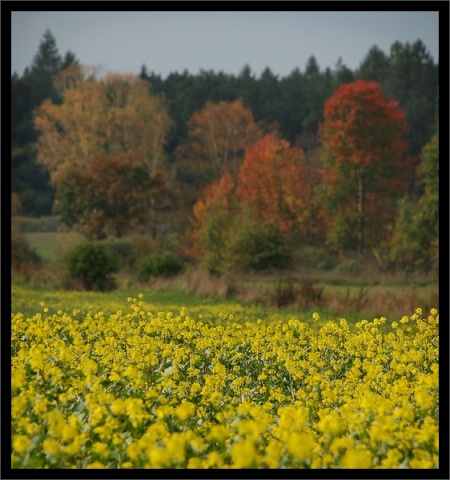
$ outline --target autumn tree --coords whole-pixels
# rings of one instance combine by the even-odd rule
[[[244,106],[240,99],[233,102],[223,101],[216,104],[208,101],[203,109],[193,114],[188,123],[188,141],[179,148],[177,153],[179,168],[184,171],[184,175],[195,190],[203,189],[207,184],[217,179],[226,172],[236,173],[242,159],[245,147],[253,144],[258,136],[258,129],[253,119],[252,112]]]
[[[151,212],[163,203],[165,194],[164,181],[160,174],[152,175],[148,164],[135,161],[130,153],[123,153],[113,156],[104,156],[94,159],[89,159],[82,168],[77,165],[70,165],[65,168],[58,181],[55,203],[55,212],[60,214],[63,222],[70,226],[77,226],[88,238],[102,238],[109,234],[120,236],[135,228],[137,224],[147,221]]]
[[[146,82],[134,76],[112,74],[98,80],[94,73],[80,66],[74,66],[64,71],[55,79],[55,85],[62,99],[62,103],[55,103],[50,99],[45,100],[34,113],[34,125],[40,135],[37,144],[38,153],[37,160],[50,172],[52,183],[57,185],[60,176],[66,167],[82,167],[95,160],[105,156],[113,156],[132,151],[133,157],[147,164],[152,174],[163,167],[164,145],[166,136],[171,124],[166,108],[161,99],[151,96]]]
[[[247,206],[240,204],[237,192],[236,180],[229,173],[225,173],[220,179],[214,182],[205,189],[193,209],[194,240],[197,247],[194,255],[200,258],[210,273],[218,274],[228,271],[256,271],[287,268],[292,265],[292,250],[286,234],[275,221],[256,219],[252,212]]]
[[[306,164],[306,159],[301,150],[293,147],[275,133],[266,135],[252,146],[245,149],[245,157],[237,175],[225,174],[207,187],[194,205],[193,212],[195,241],[199,248],[195,254],[201,257],[211,271],[248,269],[253,270],[284,268],[291,264],[291,239],[306,239],[311,232],[311,219],[314,214],[312,199],[313,178],[309,174]]]
[[[274,133],[266,135],[252,146],[245,149],[245,158],[238,174],[238,185],[237,192],[243,206],[251,208],[256,218],[262,221],[275,221],[282,230],[294,230],[304,238],[313,233],[311,221],[314,214],[313,210],[312,199],[314,180],[312,172],[308,169],[306,157],[299,148],[294,147]]]
[[[439,131],[438,129],[429,142],[422,150],[419,167],[419,177],[423,186],[423,193],[418,200],[406,196],[399,201],[399,215],[395,227],[391,245],[390,257],[396,266],[408,272],[418,270],[426,272],[438,267],[439,259]]]
[[[407,132],[405,113],[395,100],[384,96],[378,83],[359,80],[349,84],[341,85],[325,104],[324,119],[321,129],[324,162],[323,177],[325,188],[324,199],[329,216],[329,242],[341,248],[355,248],[359,259],[364,254],[366,247],[379,245],[386,237],[393,224],[395,217],[395,203],[405,190],[404,180],[407,173],[404,155],[406,144],[404,137]]]

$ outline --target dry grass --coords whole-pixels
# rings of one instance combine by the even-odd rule
[[[236,290],[233,279],[221,276],[220,277],[211,275],[200,269],[191,268],[184,273],[175,277],[169,278],[159,278],[150,280],[144,283],[146,286],[156,289],[161,289],[178,288],[189,294],[198,294],[203,296],[228,298],[236,295]]]
[[[346,288],[344,292],[331,288],[327,287],[327,294],[325,298],[325,303],[327,307],[335,311],[344,313],[349,311],[361,313],[369,317],[390,316],[398,317],[409,313],[412,314],[416,308],[421,307],[424,311],[428,311],[432,308],[439,308],[439,296],[438,289],[427,287],[419,289],[415,286],[409,287],[400,287],[376,286],[374,287]]]
[[[431,307],[439,308],[439,302],[438,289],[436,285],[429,285],[419,288],[415,286],[365,285],[359,286],[356,280],[352,286],[346,286],[329,284],[325,281],[317,282],[308,279],[276,278],[249,277],[245,279],[239,277],[213,276],[200,269],[192,268],[183,274],[177,277],[169,279],[156,279],[146,283],[147,287],[158,289],[178,288],[187,293],[210,297],[228,298],[232,297],[243,303],[264,304],[278,308],[293,307],[303,310],[315,308],[328,310],[343,314],[350,312],[357,313],[373,318],[381,316],[402,316],[420,307],[427,312]],[[132,285],[131,277],[128,281],[128,288]]]

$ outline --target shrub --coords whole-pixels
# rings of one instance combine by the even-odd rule
[[[286,238],[282,231],[273,223],[262,223],[246,218],[241,224],[239,229],[237,225],[234,231],[237,233],[230,246],[230,266],[232,270],[243,270],[262,271],[287,269],[292,265],[293,255]]]
[[[178,275],[183,272],[186,265],[170,252],[163,252],[165,253],[154,254],[144,257],[139,264],[138,269],[138,278],[142,281],[146,281],[152,277],[169,277]]]
[[[219,210],[214,215],[210,215],[203,222],[200,238],[203,250],[202,261],[210,274],[219,275],[225,272],[258,271],[280,270],[289,268],[292,264],[293,260],[292,250],[286,236],[275,223],[261,221],[254,219],[250,211],[246,211],[232,215]]]
[[[155,253],[158,247],[157,241],[147,236],[139,235],[129,237],[121,238],[115,238],[113,237],[100,240],[99,243],[105,246],[107,250],[117,261],[121,270],[130,271],[134,271],[138,265],[139,261],[145,257]]]
[[[110,254],[105,246],[98,243],[90,242],[83,242],[72,249],[66,256],[66,261],[70,276],[80,281],[86,290],[94,290],[105,291],[112,290],[115,286],[114,280],[110,275],[118,270],[118,264],[115,258]]]
[[[135,265],[136,261],[133,251],[132,245],[128,239],[122,239],[113,238],[109,239],[100,241],[106,248],[111,255],[115,258],[119,265],[120,269],[124,269],[128,270],[132,269]]]

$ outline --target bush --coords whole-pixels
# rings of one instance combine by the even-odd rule
[[[110,255],[114,257],[118,263],[121,270],[131,270],[134,266],[135,268],[136,260],[135,256],[133,252],[133,248],[129,240],[121,238],[120,239],[114,238],[110,238],[112,239],[102,240],[100,243],[105,246]]]
[[[289,268],[292,264],[293,258],[292,251],[288,244],[286,237],[274,223],[261,223],[248,218],[241,224],[241,228],[236,228],[237,235],[232,241],[230,248],[231,270],[238,270],[265,271],[272,270],[280,270]]]
[[[80,281],[86,290],[92,290],[105,291],[112,290],[115,286],[114,280],[110,275],[118,270],[118,264],[115,258],[110,254],[105,246],[98,243],[90,242],[84,242],[73,248],[66,256],[66,261],[70,276]]]
[[[99,243],[105,246],[107,250],[117,261],[121,270],[128,271],[135,271],[138,265],[139,261],[145,257],[155,253],[158,247],[157,241],[147,236],[136,235],[134,236],[119,238],[109,238],[100,240]]]
[[[138,269],[138,278],[142,281],[146,281],[152,277],[170,277],[175,276],[183,272],[185,267],[184,263],[172,254],[173,253],[165,252],[164,253],[149,255],[143,258],[139,264]]]

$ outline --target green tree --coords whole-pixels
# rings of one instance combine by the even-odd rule
[[[338,84],[342,84],[349,83],[353,81],[354,81],[354,74],[343,62],[341,57],[339,57],[335,70],[335,74]]]
[[[390,257],[396,266],[408,272],[418,270],[426,272],[438,268],[439,258],[439,131],[437,131],[422,152],[419,173],[424,186],[424,192],[417,202],[406,197],[399,203],[399,213],[391,245]]]
[[[425,185],[425,190],[424,194],[419,201],[418,210],[415,221],[423,243],[423,255],[424,259],[421,267],[425,270],[438,269],[439,263],[439,133],[436,133],[430,142],[425,147],[423,151],[420,168],[420,172],[423,176]]]
[[[423,180],[424,186],[424,193],[419,202],[420,223],[425,227],[431,238],[437,241],[439,234],[439,128],[424,148],[422,152],[421,161],[419,172]]]
[[[377,46],[373,46],[369,50],[356,72],[357,79],[369,81],[375,81],[381,84],[384,83],[389,73],[389,60],[385,53]]]
[[[222,177],[209,185],[204,189],[193,207],[192,225],[193,229],[192,234],[194,244],[191,251],[194,257],[200,258],[211,273],[219,273],[226,268],[227,262],[227,256],[229,241],[229,234],[232,227],[234,219],[239,210],[238,200],[236,192],[236,181],[229,173],[225,173]]]
[[[409,152],[413,155],[419,154],[433,133],[435,122],[435,102],[439,80],[439,71],[426,47],[420,39],[412,44],[396,42],[391,46],[389,58],[389,73],[383,85],[383,89],[387,94],[395,97],[406,111],[406,119],[411,128],[409,138]]]

